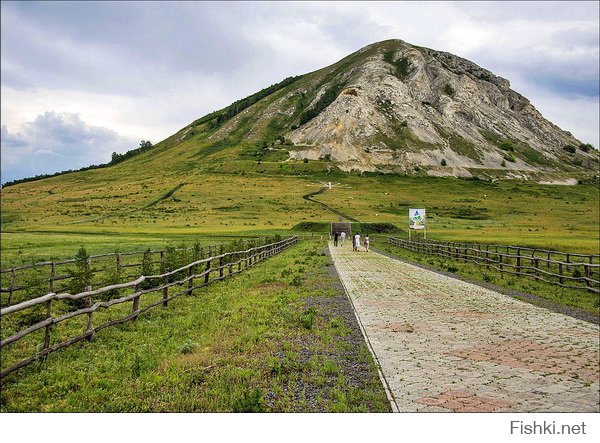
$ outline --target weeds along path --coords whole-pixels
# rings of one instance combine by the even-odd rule
[[[598,326],[519,301],[493,291],[414,266],[373,252],[353,252],[350,246],[336,247],[330,246],[331,255],[361,324],[400,412],[450,412],[599,412],[599,331]]]
[[[304,194],[302,198],[313,203],[317,204],[321,206],[327,210],[342,217],[346,219],[355,222],[359,221],[329,206],[319,201],[313,199],[312,197],[316,195],[320,194],[324,192],[329,188],[324,187],[316,191],[305,195]]]

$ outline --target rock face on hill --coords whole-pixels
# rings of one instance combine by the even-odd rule
[[[290,160],[322,160],[343,170],[419,173],[461,176],[496,174],[524,178],[536,173],[592,171],[598,168],[598,151],[584,144],[543,117],[526,98],[511,89],[508,81],[469,61],[451,54],[411,45],[397,39],[369,45],[333,65],[286,83],[264,97],[256,95],[197,121],[217,129],[208,137],[212,143],[231,139],[233,134],[248,143],[253,143],[260,149],[286,149]]]

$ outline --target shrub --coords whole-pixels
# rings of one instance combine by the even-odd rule
[[[311,307],[305,310],[300,316],[300,322],[304,328],[308,330],[312,329],[314,321],[318,313],[318,310],[313,306],[311,306]]]
[[[564,147],[563,145],[563,150],[564,150],[569,153],[574,154],[576,152],[576,148],[574,146],[570,145],[565,145]]]
[[[390,64],[395,68],[393,73],[398,79],[403,80],[406,78],[409,73],[409,69],[411,64],[409,59],[405,57],[401,58],[397,60],[394,60],[394,51],[389,51],[384,54],[384,61]]]
[[[243,413],[250,413],[254,412],[257,413],[263,411],[263,398],[260,390],[257,388],[250,392],[244,392],[243,397],[235,400],[232,407],[234,412]]]
[[[190,354],[192,353],[197,346],[195,345],[197,344],[187,341],[182,345],[182,346],[180,349],[180,353],[185,355]]]
[[[511,162],[516,162],[515,156],[509,153],[506,153],[504,156],[504,160]]]
[[[514,152],[514,147],[512,142],[508,141],[503,141],[499,146],[502,150]]]
[[[441,162],[441,166],[447,166],[447,163],[445,159],[442,159]]]
[[[67,270],[70,277],[68,288],[69,293],[74,295],[85,291],[88,287],[92,285],[93,273],[89,265],[89,255],[83,245],[78,251],[75,257],[75,268]],[[80,309],[89,305],[90,303],[90,297],[76,300],[68,300],[66,301],[69,306],[75,309]]]
[[[455,89],[448,83],[444,86],[444,93],[451,97],[453,97],[455,93]]]
[[[585,152],[589,152],[594,147],[590,144],[581,144],[579,147],[579,149]]]

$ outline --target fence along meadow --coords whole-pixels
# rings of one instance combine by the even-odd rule
[[[1,378],[36,361],[42,361],[48,354],[86,339],[90,340],[100,330],[136,319],[141,314],[159,305],[167,308],[168,302],[182,295],[192,295],[193,291],[241,272],[297,243],[299,237],[293,236],[286,239],[247,249],[228,252],[199,259],[173,270],[156,275],[140,276],[133,281],[105,286],[94,290],[88,287],[85,291],[74,294],[53,292],[0,309],[0,318],[2,322],[2,338],[0,345],[3,354]],[[72,327],[56,328],[67,320]],[[83,330],[83,333],[72,336],[72,330]],[[131,303],[131,309],[127,309],[127,303]]]
[[[429,240],[425,241],[409,241],[392,237],[388,237],[390,244],[417,253],[435,255],[450,259],[474,263],[479,266],[497,270],[504,273],[528,277],[554,285],[575,289],[582,289],[595,293],[600,293],[599,273],[600,269],[600,255],[590,254],[580,254],[504,245],[488,245],[465,243],[443,242]]]
[[[188,248],[170,248],[159,250],[151,250],[132,252],[117,252],[87,256],[86,270],[92,278],[90,284],[95,287],[118,283],[129,278],[140,275],[145,261],[151,267],[158,265],[161,270],[168,267],[173,255],[186,256],[196,259],[208,257],[218,252],[223,253],[225,249],[232,245],[222,244],[202,246],[198,244]],[[44,293],[69,291],[73,277],[72,265],[79,266],[77,258],[58,261],[49,261],[39,262],[27,265],[15,266],[0,270],[0,286],[1,306],[4,307],[34,298]],[[255,246],[265,241],[263,237],[251,240],[242,240],[245,250],[250,243]]]

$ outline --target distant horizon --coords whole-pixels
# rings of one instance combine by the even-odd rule
[[[526,97],[543,116],[584,143],[599,148],[598,2],[520,2],[507,5],[502,2],[329,2],[313,3],[293,2],[264,4],[259,2],[179,3],[146,2],[120,3],[2,2],[2,111],[1,115],[2,183],[110,162],[112,152],[124,153],[137,147],[140,140],[149,140],[156,145],[196,119],[291,76],[306,74],[330,65],[365,46],[391,39],[450,53],[469,60],[510,81],[512,89]],[[240,16],[252,16],[253,20],[240,20]]]

